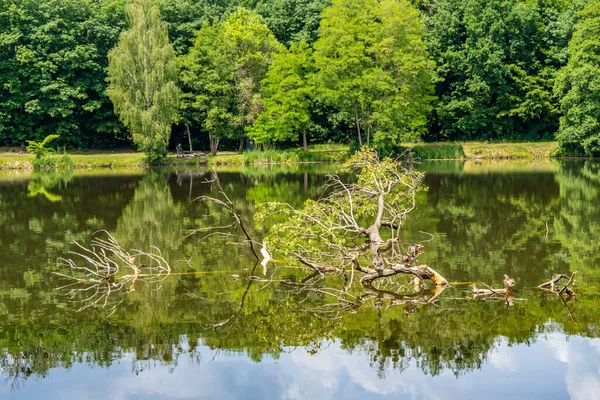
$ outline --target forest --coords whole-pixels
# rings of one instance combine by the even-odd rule
[[[591,0],[412,0],[144,0],[0,0],[0,146],[24,146],[27,140],[40,141],[52,133],[60,136],[54,143],[63,149],[103,149],[133,146],[149,155],[151,160],[180,143],[215,153],[222,149],[241,150],[250,142],[261,148],[304,146],[311,143],[338,142],[372,146],[389,155],[402,144],[420,142],[557,140],[561,154],[596,155],[600,152],[600,2]]]

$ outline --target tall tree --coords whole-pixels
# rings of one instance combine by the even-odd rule
[[[280,44],[258,14],[244,8],[239,8],[223,22],[223,33],[226,50],[234,69],[235,86],[238,94],[238,111],[235,123],[242,128],[240,139],[240,151],[242,150],[244,135],[243,129],[253,123],[263,107],[260,96],[260,82],[265,76],[274,55],[280,48]]]
[[[219,141],[223,136],[240,140],[240,150],[242,149],[245,128],[253,123],[262,109],[262,102],[260,96],[260,82],[265,76],[274,55],[281,46],[257,13],[243,8],[238,8],[223,22],[205,23],[199,32],[189,54],[181,58],[182,69],[180,79],[184,87],[184,100],[183,107],[187,120],[202,121],[202,128],[208,132],[211,142],[211,153],[216,153]]]
[[[106,76],[107,52],[116,44],[119,33],[125,26],[123,15],[115,4],[115,0],[94,1],[80,0],[50,0],[41,2],[33,0],[0,1],[0,145],[13,145],[22,144],[28,139],[40,141],[49,134],[60,134],[60,144],[77,147],[100,146],[110,145],[116,133],[120,133],[123,127],[114,116],[110,102],[106,94]]]
[[[378,146],[388,148],[406,140],[415,140],[425,131],[426,115],[431,109],[433,86],[433,63],[429,60],[422,40],[418,12],[405,0],[396,1],[388,0],[334,0],[332,5],[323,12],[319,38],[315,44],[315,62],[319,71],[316,80],[321,96],[339,109],[346,120],[354,123],[361,146],[364,133],[368,144],[372,136]]]
[[[271,66],[268,71],[266,77],[262,82],[262,89],[264,108],[255,123],[249,130],[249,136],[261,143],[268,143],[291,139],[301,133],[304,150],[307,151],[307,139],[306,132],[311,123],[310,102],[313,92],[311,80],[315,71],[311,48],[304,41],[292,44],[289,50],[282,49],[280,53],[276,55]]]
[[[134,142],[147,156],[150,163],[158,163],[166,150],[171,131],[172,122],[178,107],[179,90],[176,85],[177,75],[177,67],[174,50],[169,41],[165,24],[161,21],[158,8],[152,5],[152,0],[133,0],[127,6],[127,12],[131,22],[131,29],[121,33],[117,47],[110,51],[108,71],[110,83],[108,89],[108,93],[121,120],[132,133]]]
[[[569,60],[567,65],[559,72],[555,88],[556,95],[560,100],[561,110],[563,114],[560,119],[560,127],[556,137],[563,152],[568,153],[584,153],[588,155],[600,155],[600,2],[594,2],[587,6],[581,13],[581,19],[576,26],[575,31],[568,47]]]
[[[428,49],[437,66],[437,73],[440,77],[436,90],[439,100],[436,104],[433,124],[430,139],[445,140],[502,139],[508,140],[549,138],[556,129],[558,120],[558,107],[552,93],[556,71],[565,63],[564,49],[572,30],[574,12],[584,0],[571,1],[553,0],[542,1],[494,0],[483,2],[475,0],[458,1],[448,0],[439,0],[427,6],[424,14],[425,38]]]
[[[201,29],[197,32],[195,41],[188,54],[180,57],[180,83],[183,91],[180,114],[185,124],[200,125],[202,129],[208,133],[211,154],[216,155],[221,139],[235,137],[238,130],[235,123],[235,116],[237,112],[237,95],[234,76],[234,68],[227,54],[221,25],[216,22],[212,24],[205,22]]]

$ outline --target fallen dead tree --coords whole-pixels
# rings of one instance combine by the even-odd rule
[[[575,296],[575,292],[568,286],[575,283],[574,278],[577,272],[574,272],[569,276],[562,274],[554,274],[552,278],[548,281],[543,283],[538,286],[539,289],[551,292],[559,295],[564,293],[570,297]],[[556,285],[556,284],[565,278],[567,281],[559,290]]]
[[[449,284],[443,276],[427,265],[417,265],[416,259],[424,247],[419,244],[411,244],[404,252],[400,247],[399,238],[401,228],[408,215],[416,207],[416,193],[422,189],[423,174],[413,168],[410,152],[399,159],[380,159],[375,151],[367,149],[358,152],[345,163],[341,171],[352,175],[354,179],[344,179],[339,175],[330,175],[320,199],[307,201],[302,209],[296,209],[287,203],[267,203],[259,205],[256,220],[261,224],[274,216],[286,220],[271,227],[266,239],[272,252],[280,253],[284,259],[295,258],[301,266],[308,267],[320,274],[332,274],[350,271],[362,274],[358,280],[362,283],[369,283],[382,278],[403,274],[412,275],[419,284],[428,279],[438,286]]]
[[[154,283],[160,283],[170,275],[171,268],[157,247],[153,247],[149,252],[135,249],[125,250],[109,232],[103,230],[96,232],[89,248],[75,242],[79,250],[68,252],[76,258],[58,258],[69,271],[68,273],[54,272],[54,274],[75,281],[57,289],[64,291],[67,296],[82,304],[78,312],[93,306],[107,307],[112,314],[124,298],[115,298],[115,293],[135,291],[135,284],[139,281]],[[106,238],[101,237],[102,233]]]

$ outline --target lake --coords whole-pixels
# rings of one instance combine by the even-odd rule
[[[418,193],[416,209],[409,216],[402,233],[402,243],[424,242],[425,252],[418,258],[449,280],[452,286],[442,290],[430,286],[415,294],[407,276],[381,279],[375,294],[363,297],[359,305],[345,305],[325,291],[306,293],[293,284],[305,279],[305,271],[281,268],[292,260],[280,260],[264,269],[256,261],[249,246],[205,227],[223,227],[218,232],[228,232],[233,220],[231,214],[215,203],[195,201],[200,195],[219,196],[218,187],[207,169],[165,169],[45,173],[0,172],[0,399],[196,399],[200,398],[369,399],[383,398],[406,399],[600,399],[600,163],[587,160],[544,160],[533,162],[422,162],[427,190]],[[240,215],[250,236],[260,243],[268,227],[253,223],[257,203],[280,200],[299,208],[305,200],[317,198],[335,164],[306,166],[217,170],[218,181]],[[106,240],[112,236],[120,247],[133,253],[135,249],[159,254],[171,270],[169,275],[148,273],[112,292],[74,279],[79,275],[63,259],[84,262],[73,252],[84,253],[94,237]],[[514,297],[473,298],[470,285],[501,287],[504,273],[516,280]],[[569,276],[576,271],[572,297],[535,288],[558,272]],[[357,296],[362,292],[356,278],[350,288]],[[337,285],[341,277],[327,277],[326,282]]]

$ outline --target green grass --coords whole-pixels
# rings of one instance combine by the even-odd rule
[[[258,166],[265,165],[288,165],[306,162],[336,162],[345,161],[349,155],[349,146],[342,144],[324,144],[318,145],[310,146],[308,152],[301,149],[281,150],[274,150],[270,149],[264,151],[258,150],[247,152],[240,154],[229,152],[221,152],[214,156],[209,156],[208,161],[209,165],[218,166],[249,165],[254,165]]]
[[[424,159],[528,159],[549,158],[555,156],[558,147],[556,142],[531,142],[509,143],[469,142],[461,143],[427,143],[405,144],[402,148],[411,148],[417,157]]]
[[[463,145],[465,155],[467,159],[507,159],[530,158],[536,159],[539,158],[548,158],[554,156],[558,146],[556,142],[532,142],[508,143],[465,142]]]
[[[342,144],[323,144],[311,146],[307,152],[301,149],[254,151],[241,154],[230,152],[220,152],[217,156],[177,158],[173,154],[169,155],[165,161],[165,165],[183,165],[196,166],[201,165],[222,166],[242,166],[289,165],[307,162],[343,162],[349,157],[349,146]],[[417,157],[424,159],[474,159],[537,159],[548,158],[557,155],[557,142],[490,143],[482,142],[465,142],[463,143],[427,143],[405,144],[403,148],[411,148]],[[73,164],[72,169],[123,168],[139,168],[145,166],[145,158],[143,153],[123,153],[69,154]],[[0,154],[0,169],[31,170],[34,156],[29,154],[4,152]],[[58,154],[51,157],[58,159],[63,154]]]
[[[78,169],[117,168],[138,168],[146,166],[144,153],[98,153],[96,154],[68,154],[73,163],[72,168]],[[29,170],[33,169],[32,163],[35,158],[33,155],[21,153],[0,153],[0,169],[16,169]],[[178,158],[172,154],[165,159],[165,165],[206,165],[207,161],[206,157],[196,157]],[[61,154],[57,154],[51,157],[57,160],[64,156]]]

